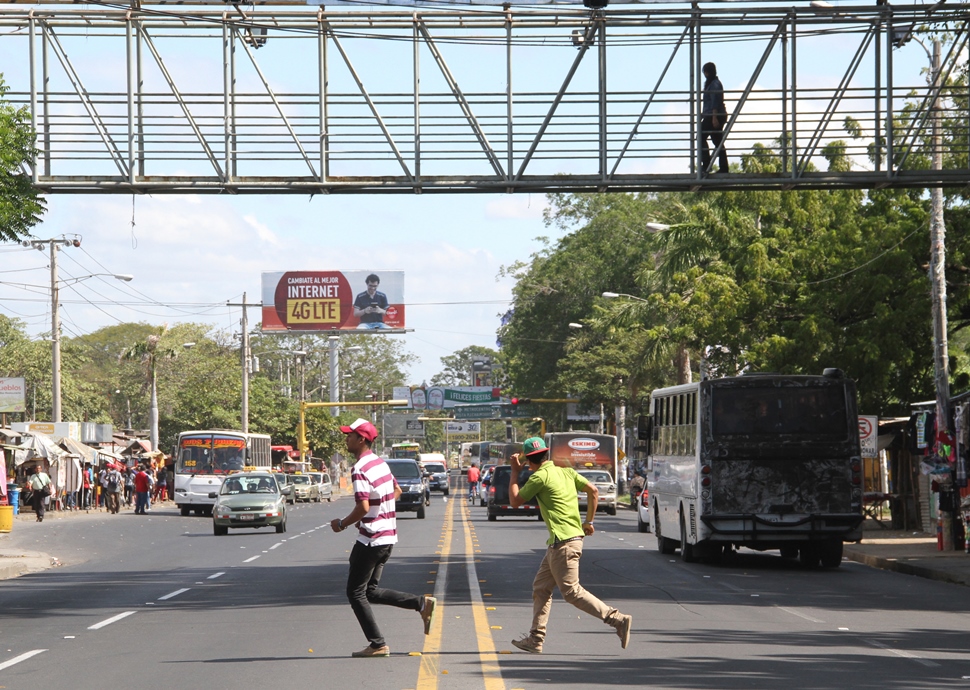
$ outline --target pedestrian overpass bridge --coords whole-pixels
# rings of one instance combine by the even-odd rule
[[[10,102],[28,108],[36,125],[38,154],[27,172],[45,193],[296,193],[300,194],[449,193],[964,187],[970,181],[967,83],[957,81],[966,52],[970,4],[837,6],[818,1],[784,8],[768,4],[628,5],[592,11],[577,6],[338,9],[283,4],[108,6],[3,4],[0,13],[0,46]],[[717,62],[729,109],[725,143],[732,162],[758,151],[758,164],[729,175],[707,175],[698,164],[702,63]],[[920,27],[950,35],[938,53],[939,70],[932,70],[932,40]],[[827,150],[847,155],[848,164],[829,168]],[[943,170],[931,169],[934,147],[943,153]]]

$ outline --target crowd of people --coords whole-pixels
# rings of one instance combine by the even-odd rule
[[[170,500],[171,466],[146,460],[132,465],[121,462],[107,463],[97,470],[89,463],[85,463],[82,469],[81,486],[78,491],[56,492],[47,473],[40,464],[34,465],[23,486],[22,502],[33,507],[38,521],[42,521],[45,511],[54,507],[66,510],[79,510],[104,509],[111,513],[119,513],[122,508],[134,508],[135,514],[143,514],[150,511],[153,503]]]

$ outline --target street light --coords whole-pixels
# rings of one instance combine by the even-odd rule
[[[648,302],[648,300],[629,294],[625,293],[618,293],[606,291],[602,293],[602,298],[613,299],[623,297],[636,301],[643,302]]]

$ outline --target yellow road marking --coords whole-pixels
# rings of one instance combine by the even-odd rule
[[[437,610],[431,629],[425,640],[416,688],[418,690],[436,690],[438,683],[440,652],[442,642],[444,597],[448,567],[448,558],[451,548],[453,528],[453,514],[455,502],[449,501],[444,517],[443,538],[444,545],[442,551],[436,553],[441,553],[440,565],[435,586],[435,595],[437,599]]]
[[[478,582],[477,572],[474,564],[477,560],[472,557],[472,544],[467,507],[463,504],[461,510],[462,525],[465,532],[465,553],[468,575],[468,581],[473,615],[485,690],[505,690],[505,685],[501,673],[494,644]]]

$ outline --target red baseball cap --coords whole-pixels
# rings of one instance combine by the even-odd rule
[[[359,418],[350,425],[340,427],[341,432],[347,434],[355,432],[368,441],[374,441],[378,435],[376,427],[370,422],[362,418]]]

